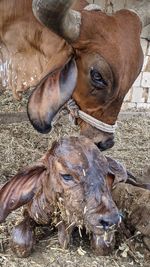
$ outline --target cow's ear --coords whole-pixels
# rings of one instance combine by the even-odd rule
[[[27,168],[20,172],[11,179],[5,184],[3,186],[0,190],[0,222],[3,222],[10,212],[16,209],[32,200],[36,191],[37,187],[39,188],[42,179],[47,175],[45,166],[37,166],[39,165],[28,168]]]
[[[110,188],[111,188],[117,184],[117,183],[122,182],[126,182],[127,180],[127,172],[124,166],[119,162],[109,157],[106,157],[109,165],[108,173],[107,178],[107,183],[109,187]]]
[[[59,110],[71,96],[75,88],[77,80],[77,69],[75,60],[71,59],[62,67],[57,69],[46,76],[35,89],[31,95],[28,102],[28,109],[27,107],[28,112],[29,120],[36,130],[42,133],[48,133],[51,129],[51,124],[54,117]]]

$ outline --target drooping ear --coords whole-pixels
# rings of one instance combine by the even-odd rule
[[[109,157],[106,157],[108,161],[109,165],[109,169],[107,177],[107,183],[110,189],[110,190],[118,183],[122,182],[127,183],[133,185],[137,187],[143,188],[149,190],[150,190],[150,183],[144,183],[137,178],[132,175],[129,171],[127,171],[123,165],[117,161]]]
[[[107,181],[109,188],[111,188],[117,184],[118,183],[122,182],[126,182],[128,177],[127,174],[127,172],[124,166],[119,162],[109,157],[106,157],[109,164],[109,168],[108,172]]]
[[[71,59],[62,67],[57,69],[46,76],[35,89],[31,95],[28,102],[28,109],[27,107],[29,119],[34,128],[41,133],[48,133],[51,129],[51,123],[53,118],[59,110],[71,96],[75,88],[77,79],[77,69],[75,60]]]
[[[40,184],[41,180],[45,177],[46,173],[46,169],[45,166],[32,166],[34,167],[27,168],[20,172],[7,182],[0,190],[0,222],[3,222],[10,212],[29,202],[33,197],[35,193],[36,189]]]

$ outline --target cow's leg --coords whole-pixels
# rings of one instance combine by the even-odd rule
[[[31,254],[33,247],[33,246],[35,243],[35,235],[34,231],[36,224],[30,216],[26,213],[22,222],[15,226],[12,232],[12,234],[11,247],[14,253],[19,257],[27,257]]]
[[[116,202],[117,206],[122,212],[123,213],[128,226],[129,226],[129,229],[133,229],[136,231],[140,231],[143,236],[143,240],[145,244],[148,248],[150,251],[150,241],[149,243],[150,237],[150,191],[136,186],[130,185],[123,183],[121,183],[116,185],[115,189],[112,191],[113,199]]]

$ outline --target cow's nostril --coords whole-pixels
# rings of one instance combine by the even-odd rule
[[[104,230],[107,230],[109,227],[109,222],[102,219],[99,220],[101,221],[99,221],[102,226],[103,226]]]
[[[99,151],[103,151],[110,148],[114,146],[114,139],[112,138],[108,139],[107,141],[103,142],[96,143],[97,147],[101,150]]]

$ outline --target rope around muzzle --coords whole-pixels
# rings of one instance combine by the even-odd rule
[[[69,112],[69,117],[70,121],[76,124],[76,119],[80,118],[81,119],[92,126],[99,130],[103,132],[110,133],[115,133],[116,127],[117,127],[117,123],[116,123],[113,125],[107,124],[95,118],[79,109],[78,105],[77,105],[73,99],[70,99],[67,103],[67,108]]]

